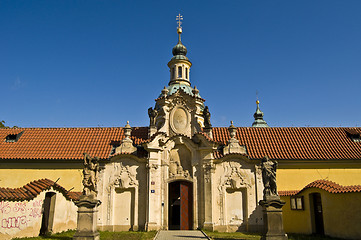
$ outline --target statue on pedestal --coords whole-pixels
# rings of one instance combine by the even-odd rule
[[[97,194],[97,186],[99,167],[99,162],[98,164],[99,159],[97,157],[91,158],[87,153],[83,153],[84,157],[83,182],[82,180],[83,186],[83,195],[88,196],[92,196],[95,198]]]
[[[283,226],[282,207],[284,206],[285,202],[281,200],[278,194],[277,189],[276,179],[277,161],[271,161],[266,155],[262,160],[261,164],[263,185],[264,185],[264,194],[263,199],[259,202],[263,209],[263,213],[264,229],[263,234],[260,240],[286,240],[288,239],[287,235],[284,231]]]
[[[83,194],[78,201],[73,202],[78,207],[77,228],[77,232],[73,235],[73,240],[100,240],[100,236],[97,230],[97,208],[101,203],[97,198],[97,186],[99,167],[99,157],[91,157],[86,153],[84,153],[84,159],[83,178],[82,182],[83,186]]]
[[[276,172],[278,164],[277,161],[272,161],[267,157],[269,156],[265,156],[262,160],[261,166],[262,170],[262,178],[264,186],[264,198],[270,196],[278,196],[277,190],[276,177]]]

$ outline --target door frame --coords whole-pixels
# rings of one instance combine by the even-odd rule
[[[190,223],[191,229],[196,229],[197,223],[197,217],[196,217],[198,213],[197,209],[196,192],[196,181],[193,181],[195,180],[188,178],[176,177],[174,178],[169,179],[166,181],[166,185],[163,197],[162,207],[163,217],[162,224],[162,228],[168,230],[170,221],[169,220],[169,197],[170,191],[169,193],[170,188],[170,184],[173,182],[186,182],[191,183],[192,187],[192,210],[191,225]]]

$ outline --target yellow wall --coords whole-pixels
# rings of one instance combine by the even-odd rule
[[[60,178],[57,183],[63,187],[68,190],[74,187],[73,191],[82,191],[82,169],[0,169],[0,187],[5,187],[14,188],[21,187],[30,182],[36,180],[40,179],[47,178],[55,182],[59,177]]]
[[[312,229],[310,213],[310,208],[309,204],[305,204],[305,203],[309,201],[309,195],[305,196],[303,194],[299,196],[304,196],[304,202],[305,209],[303,210],[291,210],[290,200],[289,196],[285,197],[281,197],[281,200],[285,201],[287,203],[282,207],[283,213],[284,229],[286,233],[312,234]]]
[[[287,190],[300,190],[308,184],[316,180],[323,179],[335,182],[341,185],[361,185],[361,165],[359,169],[351,168],[343,168],[325,169],[321,168],[311,169],[286,169],[282,168],[277,170],[277,179],[278,191]]]
[[[280,198],[287,202],[283,208],[284,226],[285,231],[291,233],[295,233],[312,234],[311,212],[310,207],[309,194],[317,192],[321,194],[321,198],[323,211],[323,216],[325,235],[342,238],[360,239],[361,233],[361,193],[343,193],[333,194],[321,189],[313,188],[301,192],[301,193],[296,196],[304,196],[304,210],[290,210],[290,196]]]

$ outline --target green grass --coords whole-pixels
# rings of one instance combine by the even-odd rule
[[[220,232],[214,231],[216,232],[204,231],[211,239],[216,240],[231,240],[229,239],[238,240],[260,240],[261,238],[261,234],[253,233],[229,232],[231,233]],[[338,238],[333,238],[325,236],[310,235],[292,234],[288,234],[288,239],[291,240],[341,240]]]
[[[134,232],[128,231],[120,232],[116,232],[100,231],[100,236],[101,240],[152,240],[156,234],[156,231],[144,232]],[[42,237],[19,238],[15,238],[13,239],[22,240],[72,240],[73,234],[74,236],[75,231],[68,231],[60,233],[54,234],[50,236]]]
[[[231,239],[238,240],[258,240],[262,237],[261,236],[260,234],[252,233],[231,232],[218,232],[216,231],[212,232],[208,231],[204,231],[211,239],[218,240],[227,240]]]

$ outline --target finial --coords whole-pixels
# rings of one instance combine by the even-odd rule
[[[256,102],[256,103],[258,106],[260,102],[259,101],[258,99]]]
[[[233,124],[233,121],[230,121],[231,124],[228,129],[230,134],[230,136],[233,140],[235,138],[237,129]]]
[[[165,86],[164,87],[161,92],[162,94],[162,96],[167,96],[169,91]]]
[[[124,134],[126,139],[129,139],[130,138],[132,129],[130,125],[129,126],[129,121],[127,121],[127,123],[124,128]]]
[[[182,24],[183,16],[179,13],[177,17],[176,15],[176,19],[178,24],[178,28],[176,29],[182,29],[181,24]]]
[[[199,93],[199,91],[195,85],[194,88],[192,91],[192,93],[195,95],[193,96],[197,96]]]
[[[181,38],[182,28],[181,23],[182,25],[183,16],[179,13],[177,17],[176,15],[177,24],[178,22],[177,32],[179,36],[179,43],[181,43]]]

